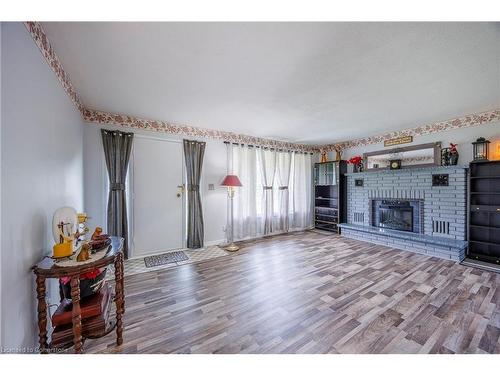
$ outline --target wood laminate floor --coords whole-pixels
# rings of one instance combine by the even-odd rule
[[[325,235],[309,231],[246,242],[238,253],[199,263],[125,277],[126,302],[124,344],[116,348],[114,334],[95,340],[88,340],[84,347],[87,353],[472,353],[500,353],[500,274],[462,266],[456,263],[331,235]]]

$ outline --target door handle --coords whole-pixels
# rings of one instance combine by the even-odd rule
[[[184,191],[184,184],[182,185],[178,185],[177,187],[179,190],[176,195],[178,198],[181,197],[181,196]]]

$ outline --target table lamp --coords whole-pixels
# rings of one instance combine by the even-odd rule
[[[242,185],[239,179],[236,175],[227,175],[222,182],[221,185],[227,187],[228,191],[228,198],[230,201],[230,227],[228,233],[228,241],[229,245],[225,249],[232,252],[239,250],[239,248],[234,242],[234,238],[233,225],[234,221],[233,214],[233,200],[236,187],[241,187]]]

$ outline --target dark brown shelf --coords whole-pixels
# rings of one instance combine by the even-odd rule
[[[335,221],[328,221],[315,219],[315,222],[329,224],[335,224],[335,225],[339,223]]]
[[[330,227],[331,225],[329,224],[328,226],[324,224],[322,225],[318,225],[314,228],[321,230],[323,230],[331,232],[338,233],[338,228],[335,224],[334,227]]]
[[[492,246],[496,246],[500,247],[500,243],[491,242],[487,241],[479,241],[470,239],[469,242],[471,243],[475,243],[483,245]]]
[[[473,259],[495,264],[500,264],[500,258],[492,256],[482,254],[473,252],[474,251],[469,251],[468,255],[467,253],[467,258],[469,259]]]
[[[483,212],[496,213],[500,213],[500,205],[471,205],[470,207],[470,211],[473,212]]]
[[[335,232],[339,231],[337,224],[346,221],[347,197],[346,198],[347,184],[345,174],[347,171],[347,163],[344,161],[331,161],[324,163],[315,163],[314,168],[314,178],[315,216],[315,228]],[[324,185],[325,181],[334,183],[330,185]]]
[[[490,226],[480,225],[470,224],[470,227],[473,228],[485,229],[500,230],[500,227]]]
[[[339,216],[337,215],[331,215],[320,213],[316,213],[315,215],[321,216],[332,217],[336,218]]]
[[[469,170],[470,177],[469,182],[470,189],[469,193],[470,211],[468,225],[468,234],[469,244],[467,252],[467,257],[480,260],[491,263],[500,264],[500,192],[497,187],[500,177],[500,164],[498,161],[488,162],[470,163]]]

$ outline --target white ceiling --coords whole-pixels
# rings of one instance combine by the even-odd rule
[[[493,109],[500,107],[500,23],[65,23],[43,23],[47,35],[85,105],[90,108],[181,124],[223,130],[293,142],[322,144],[358,138]]]

